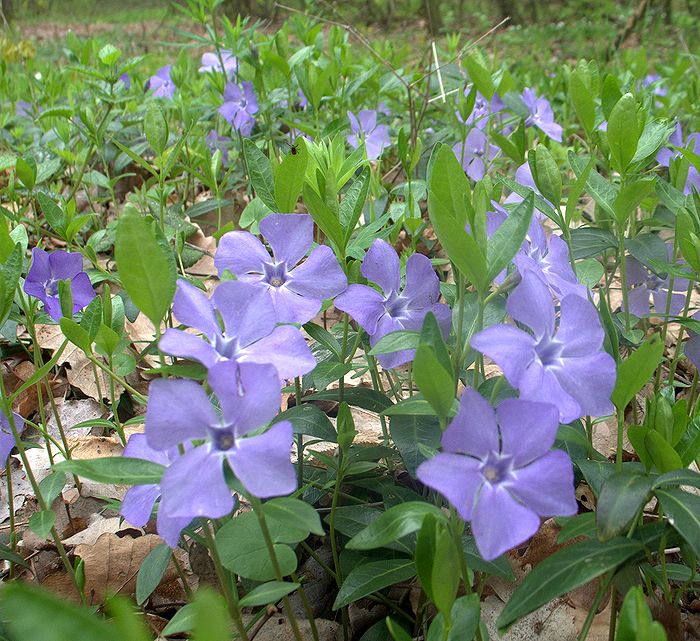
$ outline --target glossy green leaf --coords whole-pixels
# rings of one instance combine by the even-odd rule
[[[625,533],[629,528],[647,501],[651,491],[652,478],[648,475],[632,471],[620,471],[607,478],[603,484],[597,503],[596,518],[599,540],[604,541]]]
[[[142,605],[159,585],[170,562],[172,551],[170,547],[165,543],[161,543],[150,551],[147,556],[143,559],[136,578],[136,584],[135,593],[137,604]]]
[[[169,131],[167,121],[161,105],[159,101],[151,101],[147,103],[144,119],[144,131],[147,141],[159,157],[165,150],[168,142]]]
[[[700,557],[700,496],[677,489],[657,489],[655,493],[659,500],[669,522],[686,541],[696,555]]]
[[[240,599],[239,604],[242,607],[252,607],[265,605],[275,603],[300,587],[299,583],[271,581],[257,586]]]
[[[534,193],[531,189],[528,195],[512,211],[487,242],[487,280],[491,281],[503,270],[508,267],[524,241],[532,218],[534,207]]]
[[[624,409],[634,396],[647,382],[663,358],[664,344],[657,333],[650,338],[618,365],[616,384],[611,398],[618,411],[624,411]]]
[[[372,562],[356,566],[348,575],[343,582],[333,605],[335,611],[353,602],[400,582],[406,581],[415,576],[415,569],[412,559],[387,559],[380,561]]]
[[[635,97],[630,93],[625,93],[612,109],[608,122],[607,134],[613,166],[621,173],[625,173],[636,152],[641,130],[638,113],[638,107]]]
[[[55,522],[55,513],[50,509],[35,512],[30,518],[28,524],[29,529],[41,539],[47,539]]]
[[[295,529],[320,536],[325,534],[319,515],[315,508],[311,505],[303,500],[290,497],[278,497],[266,501],[263,506],[263,511],[267,519],[276,523],[278,527],[283,528]]]
[[[295,211],[297,201],[301,193],[304,182],[308,160],[308,153],[304,138],[300,136],[295,142],[290,152],[284,157],[274,173],[274,198],[280,213],[290,213]]]
[[[643,590],[636,585],[628,591],[621,606],[616,632],[615,641],[666,641],[667,637],[661,623],[653,621]]]
[[[91,459],[72,459],[59,462],[53,466],[53,471],[69,473],[102,483],[111,483],[123,485],[134,485],[155,484],[159,483],[165,470],[164,466],[148,460],[119,456]]]

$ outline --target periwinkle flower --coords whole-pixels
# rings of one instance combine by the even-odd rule
[[[602,349],[605,334],[594,306],[591,302],[575,295],[567,295],[562,299],[559,323],[555,327],[555,308],[548,286],[536,275],[528,269],[522,276],[522,281],[509,296],[505,308],[513,319],[531,330],[532,334],[512,325],[501,324],[488,327],[471,338],[471,346],[486,355],[499,365],[509,383],[520,391],[520,399],[550,402],[558,406],[561,422],[567,423],[585,415],[600,416],[610,414],[613,408],[610,399],[616,380],[616,368],[614,359]]]
[[[16,443],[9,420],[4,412],[0,409],[0,469],[4,469],[9,455]],[[24,419],[18,414],[13,411],[14,425],[20,435],[24,426]]]
[[[533,90],[529,88],[525,88],[522,94],[522,98],[530,113],[526,121],[526,125],[537,127],[549,137],[558,142],[562,142],[562,136],[563,128],[558,124],[554,122],[554,115],[549,101],[544,98],[538,97]]]
[[[456,116],[460,123],[468,125],[473,125],[481,129],[485,129],[488,123],[488,118],[504,110],[505,105],[497,94],[493,95],[491,101],[488,101],[481,93],[477,91],[473,108],[471,114],[464,120],[460,112],[456,110]],[[470,89],[464,89],[464,96],[468,96]]]
[[[555,210],[558,209],[545,198],[539,190],[534,180],[531,169],[527,161],[519,166],[516,171],[514,177],[515,182],[523,186],[531,189]],[[523,201],[523,197],[515,192],[508,195],[504,202],[506,204],[515,204]],[[540,214],[535,214],[539,217]]]
[[[374,160],[378,159],[382,152],[383,148],[390,144],[388,129],[385,124],[377,124],[377,110],[361,110],[357,116],[348,110],[347,114],[350,122],[352,133],[346,136],[347,141],[352,147],[356,149],[364,142],[368,160]]]
[[[674,146],[688,149],[696,154],[700,154],[700,133],[697,132],[689,135],[684,141],[681,125],[677,123],[676,128],[670,138],[669,143]],[[688,170],[687,178],[684,187],[684,194],[691,194],[693,186],[700,192],[700,174],[696,168],[691,164]],[[680,152],[669,148],[663,148],[656,154],[656,159],[659,164],[664,167],[669,167],[672,159],[680,156]]]
[[[83,259],[80,253],[71,253],[58,250],[50,253],[35,247],[32,251],[32,262],[24,284],[24,292],[42,301],[47,313],[54,321],[59,322],[62,315],[59,293],[59,282],[69,280],[73,303],[73,314],[85,308],[96,296],[89,278],[83,270]]]
[[[198,516],[218,519],[228,514],[235,505],[225,478],[224,465],[228,465],[247,492],[261,499],[288,494],[296,489],[296,475],[290,456],[294,429],[289,421],[280,421],[262,433],[252,435],[266,425],[279,411],[281,396],[277,374],[273,366],[228,361],[218,363],[209,370],[208,382],[219,402],[220,413],[216,411],[203,388],[194,381],[178,379],[158,379],[151,383],[147,408],[145,433],[149,447],[163,452],[189,441],[205,441],[170,463],[160,482],[161,508],[171,518],[192,518]]]
[[[421,482],[445,496],[465,521],[471,521],[471,529],[478,551],[485,560],[492,560],[529,539],[539,530],[541,517],[573,515],[577,513],[572,462],[564,451],[552,450],[559,425],[557,408],[550,404],[516,399],[506,399],[495,409],[474,389],[467,388],[462,394],[459,411],[442,435],[442,452],[418,466],[417,475]]]
[[[439,279],[427,257],[421,254],[411,254],[406,263],[406,285],[401,289],[400,261],[396,251],[384,240],[376,239],[367,252],[361,267],[361,275],[380,286],[381,291],[362,284],[351,284],[345,292],[336,298],[335,307],[349,314],[368,333],[372,347],[386,334],[399,330],[420,331],[426,315],[430,312],[434,314],[445,338],[449,334],[451,323],[451,314],[448,306],[438,302],[440,295]],[[379,356],[377,361],[386,369],[396,367],[409,361],[415,356],[415,350],[403,350]]]
[[[689,338],[684,344],[684,353],[695,366],[696,368],[700,369],[700,334],[697,333],[689,329],[688,332]],[[696,321],[700,322],[700,311],[697,311],[691,318]]]
[[[641,81],[641,85],[646,88],[655,83],[653,90],[654,95],[661,97],[665,97],[667,94],[667,89],[663,87],[660,81],[662,80],[660,74],[647,74],[643,80]]]
[[[222,237],[215,258],[215,264],[221,275],[228,268],[239,280],[253,284],[265,291],[272,301],[277,315],[277,323],[307,323],[320,311],[323,300],[337,295],[347,287],[347,280],[332,250],[324,245],[316,246],[302,263],[313,243],[313,221],[308,214],[270,214],[259,223],[260,232],[272,249],[272,257],[257,237],[246,231],[229,232]]]
[[[245,81],[240,84],[229,83],[225,86],[223,97],[224,101],[218,111],[226,121],[230,123],[234,130],[240,131],[243,136],[249,136],[255,123],[255,114],[257,114],[259,109],[256,96],[251,82]]]
[[[118,79],[125,87],[128,91],[131,87],[131,79],[128,73],[124,72],[126,73],[121,74]]]
[[[221,361],[248,362],[274,365],[281,380],[293,378],[310,372],[316,365],[314,357],[299,329],[290,325],[276,326],[276,313],[272,301],[264,290],[250,283],[239,281],[224,281],[217,286],[210,299],[199,289],[183,280],[179,280],[173,304],[173,313],[179,321],[201,332],[206,339],[178,329],[168,328],[160,340],[159,347],[163,352],[182,358],[196,360],[208,368]]]
[[[33,108],[31,103],[27,101],[21,99],[16,101],[15,106],[15,116],[23,118],[32,116]]]
[[[120,511],[121,515],[133,526],[142,527],[146,525],[150,519],[155,503],[161,496],[161,488],[159,484],[145,484],[132,486],[125,494]],[[126,457],[146,460],[166,467],[180,457],[179,447],[172,447],[165,451],[157,450],[150,447],[145,434],[133,434],[129,439],[123,454]],[[156,525],[159,536],[172,548],[177,547],[181,532],[192,521],[192,516],[171,517],[166,512],[161,503],[157,514]]]
[[[220,49],[221,58],[216,52],[209,52],[202,54],[201,61],[201,65],[198,69],[199,73],[221,73],[223,70],[229,79],[238,72],[238,60],[230,50]],[[223,68],[222,67],[223,60]]]
[[[490,144],[486,135],[481,129],[475,127],[471,129],[464,141],[460,141],[455,144],[452,149],[467,175],[474,181],[479,181],[484,177],[487,167],[498,154],[500,150],[496,145]]]
[[[149,89],[153,91],[153,96],[157,98],[164,98],[170,100],[172,100],[176,87],[171,78],[171,71],[172,65],[168,64],[157,71],[154,75],[150,77],[146,84],[146,89]]]
[[[653,300],[655,314],[662,316],[668,314],[675,315],[681,312],[684,306],[686,294],[689,283],[687,279],[675,277],[672,284],[670,275],[661,276],[648,269],[633,257],[626,257],[626,264],[628,291],[628,302],[629,312],[640,318],[650,314],[650,299]],[[672,248],[667,246],[668,253],[672,255]]]

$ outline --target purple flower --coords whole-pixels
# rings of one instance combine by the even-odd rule
[[[247,491],[259,499],[288,494],[296,489],[296,474],[290,458],[293,435],[292,424],[287,421],[280,421],[262,433],[252,435],[270,421],[279,410],[281,398],[277,374],[273,366],[228,361],[218,363],[209,370],[208,381],[218,400],[222,412],[217,413],[203,388],[192,380],[160,379],[151,382],[146,417],[146,434],[148,445],[155,450],[165,451],[192,440],[204,440],[203,444],[191,449],[171,463],[161,479],[161,507],[170,518],[191,518],[197,516],[220,518],[232,511],[234,502],[225,478],[224,465],[228,465]]]
[[[118,80],[123,83],[126,89],[129,90],[131,87],[131,79],[128,73],[125,72],[119,76]]]
[[[223,59],[223,70],[229,79],[238,72],[238,60],[230,50],[221,49],[221,60],[216,52],[208,52],[203,54],[201,60],[201,65],[198,70],[201,73],[221,73],[222,69],[221,62]]]
[[[368,160],[377,160],[381,154],[384,147],[390,144],[388,129],[385,124],[377,124],[377,111],[373,110],[361,110],[357,117],[350,111],[347,112],[351,127],[352,133],[346,137],[347,141],[352,147],[356,149],[364,142]]]
[[[0,469],[4,469],[9,455],[16,444],[9,420],[5,413],[0,410]],[[18,434],[22,432],[24,425],[24,419],[18,414],[13,412],[14,421]]]
[[[610,397],[614,387],[616,375],[614,358],[602,350],[604,334],[596,309],[591,302],[575,295],[567,295],[562,299],[560,321],[555,329],[555,309],[549,289],[539,277],[528,270],[522,275],[522,281],[510,295],[505,307],[512,318],[531,330],[532,334],[512,325],[502,324],[491,326],[477,333],[471,340],[471,346],[489,357],[499,365],[509,383],[520,391],[520,399],[551,402],[558,407],[561,422],[568,423],[584,415],[602,416],[613,412]]]
[[[442,452],[418,467],[417,476],[424,484],[444,495],[465,521],[470,521],[477,548],[484,559],[492,560],[529,539],[540,528],[540,517],[573,515],[577,513],[574,487],[573,466],[567,454],[560,450],[551,450],[559,425],[557,408],[551,404],[515,399],[506,399],[494,410],[486,400],[473,389],[467,388],[461,396],[459,411],[442,436]]]
[[[655,313],[659,315],[666,315],[668,309],[668,314],[677,315],[683,309],[689,281],[683,278],[674,278],[671,290],[670,274],[662,277],[649,270],[633,257],[627,257],[626,261],[628,292],[628,300],[629,312],[640,318],[650,314],[650,297],[653,301]],[[670,258],[673,250],[667,244],[667,250]]]
[[[487,166],[497,156],[500,151],[498,147],[489,143],[486,135],[480,128],[472,128],[464,141],[457,142],[452,149],[467,175],[474,181],[480,180],[484,177]]]
[[[522,94],[522,98],[531,114],[525,121],[527,126],[534,126],[538,128],[555,141],[562,142],[562,134],[563,130],[561,126],[554,122],[554,115],[550,103],[544,98],[539,98],[532,89],[525,88]]]
[[[179,280],[173,304],[173,313],[180,322],[202,332],[206,339],[181,330],[168,328],[159,343],[159,348],[169,354],[198,361],[208,368],[221,361],[248,362],[274,365],[281,380],[293,378],[310,372],[317,364],[300,330],[290,325],[276,326],[276,313],[273,303],[265,290],[247,282],[237,281],[224,281],[217,286],[210,300],[201,290],[183,280]],[[223,330],[220,324],[219,317],[223,322]]]
[[[377,107],[377,111],[388,117],[391,116],[391,109],[387,106],[385,102],[381,101],[380,100]]]
[[[694,133],[689,135],[684,142],[681,124],[677,123],[676,129],[669,139],[669,143],[676,147],[687,148],[696,154],[700,154],[700,133]],[[691,194],[693,186],[700,191],[700,174],[696,168],[691,164],[688,170],[686,182],[684,188],[684,194]],[[680,152],[669,148],[663,148],[657,153],[656,158],[657,162],[662,166],[669,168],[672,159],[680,156]]]
[[[218,111],[226,121],[230,123],[234,130],[240,131],[243,136],[249,136],[255,123],[255,115],[259,110],[257,101],[251,82],[245,81],[240,85],[229,82],[226,86],[223,95],[224,101]]]
[[[439,280],[429,259],[421,254],[411,254],[406,263],[406,280],[404,288],[400,287],[400,262],[397,252],[385,241],[377,238],[367,252],[360,271],[364,277],[380,286],[381,291],[365,285],[351,284],[346,291],[335,299],[335,307],[349,314],[368,333],[372,347],[386,334],[399,330],[419,331],[428,312],[434,314],[445,338],[449,334],[451,323],[450,308],[446,305],[438,302],[440,295]],[[379,363],[386,369],[396,367],[411,360],[415,354],[415,350],[403,350],[378,356]]]
[[[122,502],[120,513],[131,525],[138,527],[144,527],[150,520],[154,505],[161,495],[161,488],[159,484],[134,485],[126,493]],[[148,446],[146,434],[135,434],[130,437],[123,454],[125,457],[141,459],[157,463],[166,467],[179,458],[180,454],[178,447],[172,447],[165,451],[156,450]],[[156,524],[158,533],[165,542],[172,548],[177,547],[181,532],[192,521],[192,516],[169,517],[162,505],[158,509]]]
[[[207,148],[212,154],[217,150],[221,151],[221,156],[223,165],[227,165],[229,160],[229,151],[232,141],[230,137],[220,136],[215,129],[212,129],[207,136],[205,143]]]
[[[83,309],[96,297],[89,278],[82,268],[82,255],[78,253],[70,253],[62,251],[55,251],[50,254],[43,250],[35,247],[32,251],[32,262],[24,284],[24,292],[42,301],[48,315],[56,322],[60,321],[62,314],[58,290],[58,282],[70,279],[71,292],[73,301],[73,314]]]
[[[465,121],[459,111],[455,112],[456,116],[460,123],[468,125],[473,125],[482,129],[486,128],[489,117],[505,109],[505,105],[497,94],[493,95],[491,101],[487,101],[481,93],[477,91],[474,105],[471,113]],[[465,88],[464,95],[467,96],[470,90]]]
[[[15,115],[19,117],[31,117],[33,109],[32,104],[26,101],[22,100],[17,100],[15,104]]]
[[[304,261],[300,262],[313,245],[313,221],[308,214],[270,214],[259,223],[260,233],[272,248],[272,257],[258,238],[246,231],[236,231],[225,234],[222,238],[215,257],[215,264],[221,275],[227,268],[240,280],[254,284],[264,290],[273,302],[278,323],[307,323],[320,311],[323,300],[337,295],[347,287],[347,280],[332,250],[324,245],[316,246]]]
[[[497,230],[506,219],[509,213],[496,201],[490,201],[495,210],[485,212],[485,229],[487,239],[490,239]],[[506,268],[494,278],[494,282],[499,285],[505,280],[507,273],[507,268]],[[465,226],[465,231],[471,235],[472,235],[471,226],[468,221]]]
[[[153,91],[153,96],[157,98],[164,98],[170,100],[172,100],[176,87],[171,78],[171,69],[172,65],[168,64],[157,71],[156,74],[150,77],[146,84],[146,88]]]

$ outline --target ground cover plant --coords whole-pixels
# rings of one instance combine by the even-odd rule
[[[422,60],[405,44],[370,40],[350,25],[291,8],[278,28],[224,16],[216,0],[177,3],[179,47],[134,57],[103,37],[66,37],[59,65],[17,50],[1,63],[0,110],[0,457],[4,470],[0,485],[0,636],[10,641],[155,638],[442,641],[533,638],[647,640],[699,638],[700,472],[700,304],[700,158],[698,58],[690,51],[652,67],[642,50],[627,51],[615,62],[575,59],[549,73],[533,65],[525,70],[489,53],[486,42],[447,37],[431,44]]]

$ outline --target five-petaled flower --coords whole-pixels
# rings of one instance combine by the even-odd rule
[[[526,121],[526,125],[537,127],[552,139],[558,142],[562,142],[562,136],[563,128],[558,124],[554,122],[554,115],[549,101],[544,98],[538,97],[533,90],[529,88],[525,88],[522,94],[522,98],[530,113]]]
[[[142,527],[146,525],[150,519],[155,504],[161,495],[161,489],[159,484],[133,485],[125,494],[120,511],[121,515],[133,526]],[[175,446],[164,451],[151,448],[147,442],[146,434],[133,434],[129,439],[124,451],[123,456],[131,458],[142,459],[162,465],[166,467],[180,457],[179,447]],[[159,536],[172,548],[177,547],[181,532],[192,520],[191,516],[170,517],[160,504],[157,515],[156,525]]]
[[[668,142],[675,147],[686,148],[696,154],[700,154],[700,133],[697,132],[689,135],[684,141],[681,125],[677,123],[676,127]],[[691,194],[693,187],[700,192],[700,173],[694,165],[690,164],[688,171],[686,181],[683,190],[685,194]],[[669,167],[672,159],[680,157],[680,151],[666,147],[661,149],[656,155],[656,159],[659,164],[664,167]]]
[[[226,361],[213,365],[208,372],[208,383],[218,399],[220,412],[216,411],[204,389],[194,381],[177,379],[159,379],[151,383],[146,415],[145,432],[149,448],[164,451],[190,441],[205,441],[170,463],[160,482],[161,508],[171,518],[223,517],[233,509],[234,502],[225,478],[224,463],[228,464],[247,492],[261,499],[288,494],[296,489],[296,475],[290,457],[293,435],[292,423],[281,420],[262,433],[258,433],[278,412],[281,400],[278,376],[274,366]]]
[[[54,321],[58,322],[62,315],[59,293],[59,282],[69,280],[73,304],[72,312],[76,313],[84,308],[96,297],[89,278],[82,268],[83,260],[81,254],[58,251],[50,253],[35,247],[32,251],[32,262],[24,284],[24,292],[42,301],[47,313]]]
[[[368,160],[377,160],[381,154],[384,147],[388,146],[390,142],[387,125],[383,124],[377,124],[377,110],[361,110],[357,117],[350,111],[347,112],[348,118],[350,122],[352,133],[346,136],[347,141],[352,147],[356,149],[364,142]]]
[[[552,449],[559,425],[557,408],[550,404],[507,398],[495,409],[473,389],[467,388],[461,396],[459,411],[442,436],[442,452],[418,466],[417,475],[421,482],[445,496],[464,520],[470,521],[477,548],[484,559],[491,560],[528,540],[539,529],[541,517],[574,515],[577,511],[573,481],[573,465],[565,452]]]
[[[276,313],[272,301],[264,290],[252,284],[240,281],[224,281],[217,286],[210,300],[199,288],[179,279],[173,305],[173,313],[179,321],[202,332],[206,339],[178,329],[168,328],[158,344],[163,352],[179,357],[196,360],[208,368],[221,361],[248,362],[274,365],[281,381],[308,373],[315,367],[316,363],[312,353],[299,329],[291,325],[276,326]],[[223,320],[223,329],[219,320]]]
[[[679,314],[684,306],[689,282],[686,278],[674,277],[671,282],[671,274],[659,275],[648,269],[633,257],[626,257],[626,264],[628,291],[628,311],[636,316],[641,318],[650,314],[650,297],[653,301],[655,314],[661,316]],[[669,257],[671,257],[673,250],[671,246],[666,245]]]
[[[440,295],[439,280],[429,259],[421,254],[411,254],[406,263],[406,285],[401,289],[400,261],[396,252],[385,240],[377,239],[366,253],[361,269],[362,276],[379,285],[381,291],[363,284],[351,284],[345,292],[336,298],[335,307],[351,315],[368,334],[372,347],[387,333],[400,330],[419,331],[428,312],[434,313],[445,338],[449,333],[452,321],[449,306],[438,302]],[[383,368],[396,367],[409,361],[414,357],[415,350],[403,350],[396,352],[379,355],[378,359]]]
[[[176,87],[171,78],[171,71],[172,65],[168,64],[157,71],[154,75],[150,77],[146,84],[146,89],[149,89],[153,91],[153,96],[157,98],[164,98],[170,100],[172,100]]]
[[[345,290],[348,282],[332,250],[324,245],[316,246],[305,260],[301,262],[313,244],[313,221],[308,214],[270,214],[259,223],[260,233],[273,249],[272,257],[258,238],[246,231],[236,231],[225,234],[222,238],[215,257],[215,264],[221,275],[226,269],[233,273],[239,280],[254,284],[266,291],[273,303],[279,323],[307,323],[320,311],[323,300],[334,296]]]
[[[4,469],[9,455],[16,443],[10,423],[9,419],[4,412],[0,409],[0,469]],[[20,435],[24,426],[24,420],[19,414],[12,412],[15,428]]]
[[[558,327],[555,327],[555,309],[551,294],[546,284],[528,269],[522,276],[522,281],[510,295],[505,308],[514,320],[530,328],[532,334],[512,325],[501,324],[488,327],[472,337],[471,346],[489,357],[499,365],[509,383],[519,390],[521,399],[551,402],[558,407],[561,421],[567,423],[585,415],[603,416],[612,413],[611,395],[615,384],[616,368],[614,359],[602,350],[604,332],[594,305],[589,300],[570,294],[561,299],[561,311]]]
[[[241,135],[245,136],[249,136],[255,123],[255,114],[257,114],[259,109],[256,96],[251,82],[243,81],[240,85],[230,82],[225,87],[223,96],[224,102],[219,108],[218,111],[226,121],[230,123],[234,130],[240,131]]]

